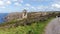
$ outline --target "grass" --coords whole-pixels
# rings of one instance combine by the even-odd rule
[[[44,31],[45,27],[48,23],[49,22],[54,18],[50,18],[46,21],[34,23],[29,26],[28,25],[24,26],[19,26],[15,28],[5,29],[6,28],[2,28],[4,29],[0,28],[0,34],[44,34]]]

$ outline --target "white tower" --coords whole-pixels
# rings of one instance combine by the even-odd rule
[[[27,18],[27,10],[24,9],[23,11],[22,18]]]

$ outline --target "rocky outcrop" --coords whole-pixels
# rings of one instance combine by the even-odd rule
[[[31,12],[31,13],[27,13],[26,15],[25,12],[24,13],[23,12],[14,12],[14,13],[9,13],[8,16],[5,17],[5,20],[6,22],[12,21],[12,20],[21,20],[24,19],[24,17],[28,19],[29,18],[30,19],[31,18],[32,19],[32,18],[36,18],[37,17],[48,15],[48,13],[47,12]],[[25,14],[25,15],[24,14]]]
[[[19,12],[9,13],[8,16],[5,17],[6,22],[8,22],[14,20],[21,20],[27,18],[27,10],[23,10],[23,12]]]
[[[9,13],[5,18],[6,23],[8,20],[8,22],[14,20],[18,19],[22,19],[22,13],[18,12],[14,12],[16,13]]]
[[[33,23],[41,21],[46,21],[48,18],[49,17],[53,16],[51,15],[53,14],[44,13],[46,14],[39,12],[32,13],[34,12],[30,13],[27,13],[27,18],[26,19],[22,19],[21,21],[21,14],[23,13],[17,12],[18,13],[13,13],[7,14],[9,15],[5,17],[6,23],[2,25],[5,27],[9,27],[8,28],[12,27],[16,27],[21,25],[25,26],[23,25],[31,25]],[[19,18],[18,19],[18,17],[19,17]],[[8,20],[8,18],[9,18],[9,19]],[[9,21],[9,22],[8,23],[8,21]],[[1,26],[1,25],[0,24],[0,26]]]

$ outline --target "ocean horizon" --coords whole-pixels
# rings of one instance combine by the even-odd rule
[[[0,23],[1,23],[5,22],[4,17],[8,15],[8,13],[0,13]]]

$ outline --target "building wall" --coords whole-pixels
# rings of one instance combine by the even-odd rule
[[[27,18],[27,10],[23,10],[22,17],[23,18]]]

